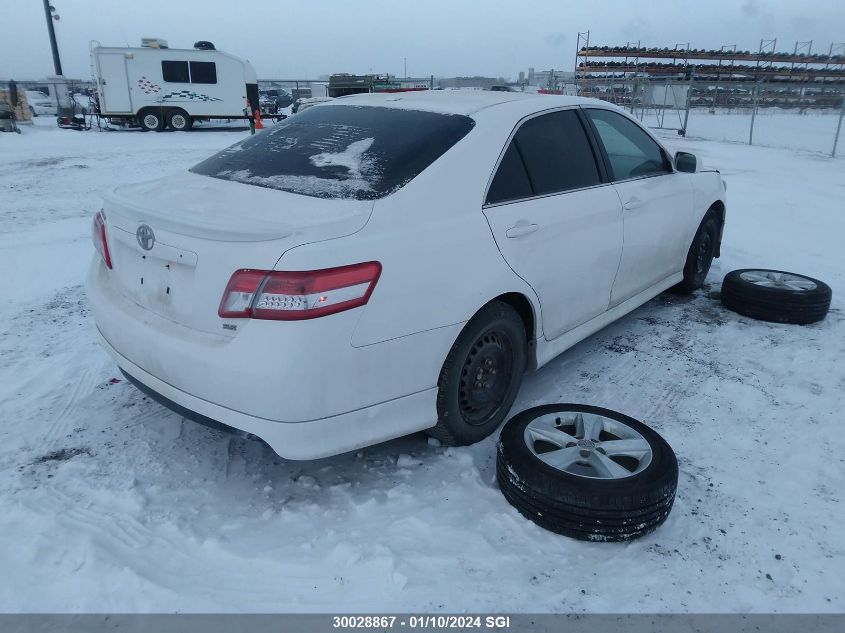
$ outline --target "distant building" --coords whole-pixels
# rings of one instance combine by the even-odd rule
[[[504,85],[508,83],[505,79],[479,76],[463,77],[441,78],[436,81],[441,88],[471,88],[488,89],[495,85]]]
[[[570,84],[574,83],[575,72],[566,72],[558,70],[535,71],[534,67],[529,67],[527,81],[527,85],[554,91],[563,90],[565,84]]]
[[[399,79],[392,75],[365,75],[335,74],[330,76],[327,88],[327,96],[336,97],[354,94],[377,92],[395,92],[421,90],[433,88],[433,78],[409,78]]]

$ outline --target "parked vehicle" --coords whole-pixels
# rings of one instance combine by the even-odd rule
[[[284,458],[307,459],[335,454],[423,430],[449,444],[474,443],[497,430],[515,400],[524,370],[538,368],[574,344],[671,287],[688,292],[700,288],[719,248],[725,217],[725,184],[717,171],[702,169],[694,154],[670,154],[649,131],[617,107],[598,100],[484,91],[427,92],[358,95],[316,105],[207,159],[187,172],[114,190],[94,219],[95,256],[86,282],[102,343],[134,385],[184,416],[259,436]]]
[[[292,110],[293,114],[303,111],[315,105],[333,100],[333,97],[312,97],[308,98],[301,98],[296,100],[293,105]]]
[[[71,97],[73,105],[81,114],[93,114],[96,110],[96,101],[89,95],[76,92],[78,93],[73,93]]]
[[[282,89],[268,89],[260,91],[260,102],[263,111],[269,114],[275,114],[280,110],[289,106],[293,103],[293,99],[289,92]]]
[[[255,71],[249,62],[215,49],[209,41],[197,42],[194,49],[170,49],[163,40],[146,39],[142,48],[92,46],[91,53],[96,76],[101,112],[103,116],[122,121],[135,119],[144,131],[161,131],[166,127],[175,130],[189,130],[194,121],[221,118],[232,119],[245,118],[244,109],[248,100],[252,108],[259,107],[259,95]]]
[[[33,117],[44,115],[47,116],[56,116],[57,112],[57,106],[50,96],[42,92],[34,90],[25,90],[26,98]]]

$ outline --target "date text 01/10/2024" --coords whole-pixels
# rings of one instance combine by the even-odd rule
[[[424,629],[429,628],[434,629],[451,628],[506,629],[510,627],[510,616],[447,615],[417,615],[402,617],[382,615],[360,616],[333,616],[333,628],[344,629],[359,628],[363,629],[374,628],[386,629],[399,628]]]

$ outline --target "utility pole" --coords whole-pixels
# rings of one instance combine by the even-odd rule
[[[406,82],[408,77],[407,72],[407,57],[405,57],[403,58],[404,66],[404,78]]]
[[[43,0],[43,2],[52,52],[55,74],[59,76],[63,75],[56,38],[53,22],[53,20],[59,20],[59,15],[55,13],[55,8],[49,4],[49,0]]]

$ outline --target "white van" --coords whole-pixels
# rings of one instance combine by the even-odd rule
[[[165,41],[157,39],[143,39],[141,47],[104,47],[95,42],[91,44],[92,63],[96,77],[101,116],[123,121],[136,120],[143,130],[161,131],[167,126],[174,130],[189,130],[195,120],[245,118],[244,109],[248,104],[253,108],[258,108],[259,97],[256,73],[249,62],[217,49],[209,42],[197,42],[192,49],[169,49]]]

